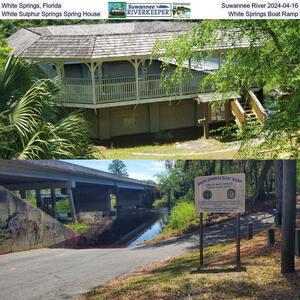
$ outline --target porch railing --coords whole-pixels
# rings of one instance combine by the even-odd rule
[[[92,79],[72,78],[64,78],[64,85],[65,87],[63,97],[63,101],[67,103],[84,104],[94,104],[94,100],[98,104],[112,103],[117,102],[155,98],[171,96],[177,96],[195,94],[198,92],[198,87],[201,80],[205,75],[200,73],[198,74],[193,74],[189,80],[185,80],[180,84],[173,87],[169,87],[167,91],[163,86],[160,75],[148,75],[145,77],[140,76],[137,82],[135,77],[128,77],[108,78],[100,80],[95,78],[95,93],[93,90]]]

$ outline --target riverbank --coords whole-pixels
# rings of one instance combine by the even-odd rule
[[[264,199],[256,202],[253,198],[248,198],[246,201],[246,208],[245,213],[240,217],[245,217],[253,214],[267,212],[274,214],[274,210],[276,206],[276,201],[275,194],[271,193],[266,195]],[[197,234],[199,231],[199,218],[192,221],[184,228],[177,229],[171,230],[165,230],[163,231],[153,239],[144,242],[141,244],[146,245],[155,244],[161,241],[180,236],[188,234]],[[204,215],[204,227],[207,227],[219,224],[235,219],[236,215],[234,214],[212,214],[208,215]]]
[[[199,260],[197,251],[177,258],[150,265],[122,276],[101,287],[79,298],[79,300],[104,300],[113,299],[118,300],[139,299],[143,300],[158,299],[267,299],[283,300],[288,299],[300,299],[300,271],[283,277],[280,272],[280,243],[278,242],[272,247],[268,247],[265,232],[261,232],[249,241],[242,241],[241,248],[242,267],[239,271],[234,266],[235,250],[235,243],[229,243],[219,244],[205,249],[205,265],[202,271],[198,272]],[[298,259],[296,268],[300,269],[300,260]],[[279,232],[277,232],[277,241],[279,238]]]

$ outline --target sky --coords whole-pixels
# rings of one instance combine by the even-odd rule
[[[141,180],[154,180],[156,183],[158,180],[156,175],[166,172],[164,161],[150,160],[123,160],[127,168],[128,173],[130,178]],[[103,171],[108,171],[108,167],[112,160],[67,160],[67,162],[84,166]]]

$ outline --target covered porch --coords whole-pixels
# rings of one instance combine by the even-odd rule
[[[165,87],[162,81],[161,68],[161,63],[157,60],[150,63],[149,59],[131,59],[119,61],[85,62],[56,62],[52,70],[44,65],[44,70],[50,77],[59,76],[63,84],[63,88],[62,101],[66,107],[99,108],[112,107],[122,105],[134,105],[155,102],[177,100],[194,98],[198,95],[199,85],[201,81],[208,73],[191,69],[189,78],[171,86]],[[169,74],[171,75],[176,66],[170,66]]]

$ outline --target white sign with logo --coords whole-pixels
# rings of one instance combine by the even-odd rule
[[[195,198],[196,210],[199,212],[224,213],[243,213],[245,210],[245,174],[241,173],[232,174],[209,176],[201,176],[195,178]]]

